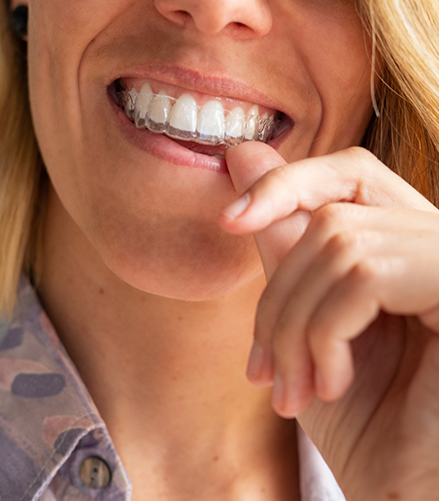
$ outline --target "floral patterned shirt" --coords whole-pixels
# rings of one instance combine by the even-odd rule
[[[131,497],[131,484],[106,428],[85,386],[62,345],[27,279],[23,278],[20,284],[17,310],[12,320],[0,319],[0,501],[129,501]],[[303,501],[345,501],[343,496],[330,471],[313,445],[299,428],[299,454],[301,466],[301,493]]]

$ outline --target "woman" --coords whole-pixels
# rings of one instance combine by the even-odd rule
[[[0,350],[0,498],[9,500],[279,499],[343,499],[325,472],[313,473],[312,450],[290,417],[295,417],[323,455],[348,500],[438,500],[439,305],[437,182],[439,103],[437,40],[439,13],[434,1],[363,0],[224,0],[220,2],[189,0],[31,0],[25,4],[5,1],[2,15],[1,162],[1,301],[3,313]],[[251,385],[243,374],[255,333],[247,372]]]

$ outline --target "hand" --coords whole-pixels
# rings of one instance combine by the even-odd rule
[[[221,217],[222,228],[234,233],[254,233],[269,283],[258,308],[255,337],[248,373],[253,383],[265,385],[274,383],[273,404],[278,413],[287,417],[297,416],[302,426],[319,447],[350,500],[439,500],[439,321],[439,216],[437,210],[417,192],[365,150],[355,148],[324,157],[309,159],[289,165],[267,145],[248,143],[227,152],[227,160],[236,191],[247,194]]]

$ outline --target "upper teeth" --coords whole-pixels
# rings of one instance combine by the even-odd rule
[[[224,109],[221,101],[213,99],[200,108],[193,97],[189,94],[183,94],[177,99],[167,96],[165,91],[154,94],[149,84],[144,82],[139,93],[135,89],[119,92],[119,97],[128,116],[133,119],[138,128],[147,128],[154,132],[163,132],[170,136],[175,138],[194,141],[202,144],[215,145],[224,144],[228,146],[236,145],[248,140],[267,141],[271,136],[278,122],[273,115],[259,116],[259,107],[255,104],[246,115],[241,107],[237,107],[229,111]]]
[[[198,115],[197,126],[197,137],[200,142],[205,142],[209,144],[220,144],[224,138],[225,127],[224,110],[221,102],[213,100],[208,102],[203,106]]]
[[[183,93],[174,105],[170,114],[168,132],[170,135],[175,134],[179,136],[187,136],[188,139],[192,139],[196,138],[197,118],[198,112],[196,103],[192,96]]]

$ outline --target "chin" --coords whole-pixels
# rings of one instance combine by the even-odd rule
[[[192,268],[184,265],[178,272],[172,272],[172,267],[168,269],[165,263],[158,266],[142,266],[140,271],[135,267],[120,263],[110,263],[109,267],[112,272],[128,285],[143,292],[154,295],[176,300],[197,302],[218,300],[230,295],[249,284],[263,275],[263,266],[256,262],[253,267],[249,266],[231,266],[227,269],[223,267],[212,267],[210,263]]]
[[[122,248],[120,239],[111,246],[106,246],[98,251],[107,267],[124,282],[134,288],[147,293],[169,298],[188,301],[209,301],[222,298],[240,289],[263,275],[263,270],[253,237],[223,235],[213,240],[212,235],[200,232],[197,236],[189,239],[174,239],[171,243],[165,238],[152,238],[140,247],[136,245],[130,246],[126,243]]]
[[[188,279],[183,279],[179,280],[175,275],[158,277],[147,272],[142,277],[127,274],[125,275],[119,275],[119,278],[132,287],[148,294],[161,297],[180,301],[201,302],[206,302],[220,300],[237,292],[262,276],[263,272],[262,267],[235,276],[223,274],[197,276],[193,275]]]

